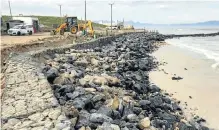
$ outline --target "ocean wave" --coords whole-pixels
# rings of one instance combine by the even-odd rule
[[[218,68],[219,68],[219,53],[213,52],[213,51],[202,48],[200,47],[202,46],[198,46],[198,47],[193,45],[193,44],[190,45],[183,43],[169,40],[167,42],[170,44],[184,48],[186,48],[192,51],[197,53],[204,54],[207,58],[215,61],[217,63],[212,64],[211,67],[215,69]],[[202,47],[204,47],[203,45]]]

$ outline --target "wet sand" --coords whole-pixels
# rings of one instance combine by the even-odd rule
[[[157,85],[163,90],[173,94],[172,98],[176,98],[177,100],[181,101],[181,105],[185,112],[188,118],[192,118],[191,114],[196,114],[207,120],[206,125],[214,129],[219,129],[219,97],[219,71],[211,68],[213,61],[208,60],[204,58],[201,58],[193,52],[188,51],[171,45],[165,45],[160,48],[155,52],[153,54],[157,59],[160,63],[167,62],[167,64],[162,65],[158,66],[159,70],[152,71],[150,74],[150,80]],[[171,80],[174,74],[183,78],[182,80]]]

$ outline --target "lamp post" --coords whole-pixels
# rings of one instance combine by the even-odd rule
[[[113,3],[108,4],[111,6],[111,36],[112,34],[112,6],[115,4]]]

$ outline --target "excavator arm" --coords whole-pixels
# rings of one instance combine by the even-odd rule
[[[94,35],[94,31],[92,23],[90,20],[88,20],[86,26],[87,27],[89,28],[89,32],[91,35],[92,37]]]
[[[54,30],[53,31],[54,36],[55,35],[60,32],[60,35],[63,35],[64,34],[64,30],[67,26],[67,23],[64,23],[62,24],[57,28]]]

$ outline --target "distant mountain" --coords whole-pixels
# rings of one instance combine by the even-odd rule
[[[144,23],[132,21],[125,21],[124,24],[127,25],[132,25],[136,28],[150,27],[154,27],[154,26],[158,27],[162,27],[175,26],[219,26],[219,21],[213,21],[199,22],[195,23],[181,24],[158,24]],[[110,23],[110,21],[106,20],[101,20],[97,21],[94,22],[98,23],[102,22],[105,23]],[[112,22],[115,23],[115,21]]]
[[[207,21],[205,22],[201,22],[189,24],[181,24],[179,25],[183,25],[194,26],[192,25],[199,26],[219,26],[219,21]]]
[[[131,21],[125,21],[125,24],[130,24],[134,26],[135,27],[141,27],[141,28],[143,27],[154,26],[158,27],[163,26],[161,27],[174,26],[219,26],[219,21],[212,21],[200,22],[196,23],[182,24],[157,24],[143,23]]]

